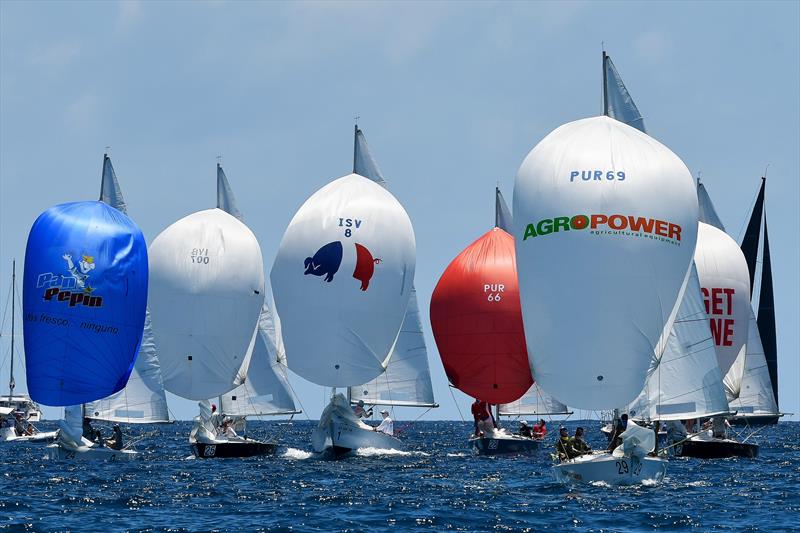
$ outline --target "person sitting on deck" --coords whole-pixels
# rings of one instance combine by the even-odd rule
[[[470,408],[474,419],[474,426],[475,436],[479,437],[487,434],[491,436],[496,426],[492,417],[490,407],[488,403],[477,398]]]
[[[622,444],[622,440],[621,435],[627,427],[628,419],[628,414],[622,414],[618,420],[613,431],[609,444],[607,451],[611,452],[620,445]]]
[[[580,427],[577,427],[574,435],[570,441],[571,449],[577,456],[587,454],[592,452],[591,448],[588,444],[584,439],[584,428]]]
[[[353,408],[354,414],[359,418],[370,418],[373,414],[372,408],[366,410],[364,400],[359,400]]]
[[[528,422],[523,420],[524,421],[520,421],[520,426],[518,434],[523,437],[533,438],[533,432],[531,428],[528,424]]]
[[[546,423],[544,419],[540,419],[538,423],[533,426],[532,431],[532,437],[537,440],[543,440],[546,435],[547,431]]]
[[[95,430],[91,424],[91,420],[87,417],[84,417],[82,427],[82,436],[87,439],[96,442],[100,434],[99,430]]]
[[[221,427],[219,430],[218,434],[227,438],[237,438],[238,434],[235,431],[232,426],[232,421],[230,418],[226,418],[223,422]]]
[[[373,428],[375,431],[384,433],[388,435],[393,436],[393,420],[389,416],[389,410],[383,410],[379,413],[383,416],[383,419],[379,425]]]
[[[15,412],[14,426],[15,432],[17,436],[21,436],[25,435],[25,429],[22,416],[24,414],[20,412]]]
[[[560,427],[560,437],[556,444],[556,449],[559,460],[564,461],[574,458],[576,455],[572,448],[571,441],[566,427]]]
[[[730,423],[725,418],[720,416],[715,416],[717,417],[712,417],[709,421],[704,424],[703,429],[711,429],[713,438],[723,439],[727,439],[727,431],[730,427]]]
[[[114,424],[112,432],[112,437],[105,441],[106,446],[114,450],[122,450],[124,445],[123,437],[120,426],[118,424]]]
[[[35,435],[36,431],[33,425],[29,422],[25,430],[25,435],[30,436]]]

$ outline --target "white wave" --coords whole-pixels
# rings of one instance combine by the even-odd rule
[[[456,453],[447,453],[446,456],[449,457],[465,457],[471,454],[468,454],[463,452],[460,452]]]
[[[387,456],[410,456],[414,455],[419,456],[430,456],[427,453],[418,451],[409,451],[394,449],[388,449],[370,447],[360,448],[355,451],[358,456],[369,457],[386,455]]]
[[[192,460],[196,459],[195,455],[193,454],[184,458],[183,460]]]
[[[657,486],[661,484],[661,482],[657,480],[653,479],[643,479],[642,481],[642,485],[648,487],[653,486]]]
[[[303,460],[311,458],[313,455],[313,453],[306,451],[289,447],[286,450],[282,456],[289,459],[298,460]]]

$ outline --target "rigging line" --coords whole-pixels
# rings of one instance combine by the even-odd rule
[[[750,204],[750,206],[747,212],[748,213],[743,220],[739,230],[737,239],[737,243],[741,245],[743,237],[743,233],[750,220],[754,206],[756,202],[761,189],[760,184],[758,189]],[[759,234],[761,231],[759,228]]]
[[[449,390],[454,403],[456,407],[462,422],[466,422],[466,421],[461,411],[452,389],[453,389],[452,385],[448,385],[448,390]]]

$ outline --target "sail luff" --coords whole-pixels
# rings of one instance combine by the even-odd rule
[[[604,49],[602,55],[602,63],[603,93],[603,114],[609,116],[608,95],[608,84],[607,63],[610,59]]]
[[[123,213],[127,214],[127,205],[125,201],[110,158],[106,153],[104,156],[101,183],[101,190],[99,200],[115,208]]]
[[[511,235],[513,231],[513,220],[512,215],[508,206],[498,186],[496,188],[496,202],[495,223],[495,227],[499,227]]]
[[[719,217],[716,211],[708,193],[703,183],[702,184],[698,178],[697,185],[698,203],[699,209],[700,221],[718,228],[723,231],[725,231],[724,226]]]
[[[217,207],[221,209],[241,221],[243,221],[243,217],[239,209],[232,190],[225,174],[219,162],[217,165]]]
[[[771,267],[771,261],[768,236],[766,216],[764,218],[762,271],[757,320],[757,324],[768,369],[777,411],[779,408],[778,383],[777,354],[776,329],[773,286]]]
[[[765,178],[762,178],[762,182],[741,244],[741,249],[746,259],[750,278],[750,296],[752,299],[752,292],[755,285],[755,277],[759,244],[759,239],[763,210],[765,187]]]
[[[643,118],[626,87],[613,62],[610,57],[604,52],[603,56],[604,60],[604,114],[639,130],[646,134]]]

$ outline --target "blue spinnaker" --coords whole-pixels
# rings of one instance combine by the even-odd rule
[[[141,344],[148,290],[148,264],[146,242],[138,226],[120,211],[100,201],[86,201],[62,204],[49,208],[37,218],[29,234],[26,250],[23,289],[24,337],[28,391],[32,399],[45,405],[64,406],[94,401],[117,392],[126,385]]]

